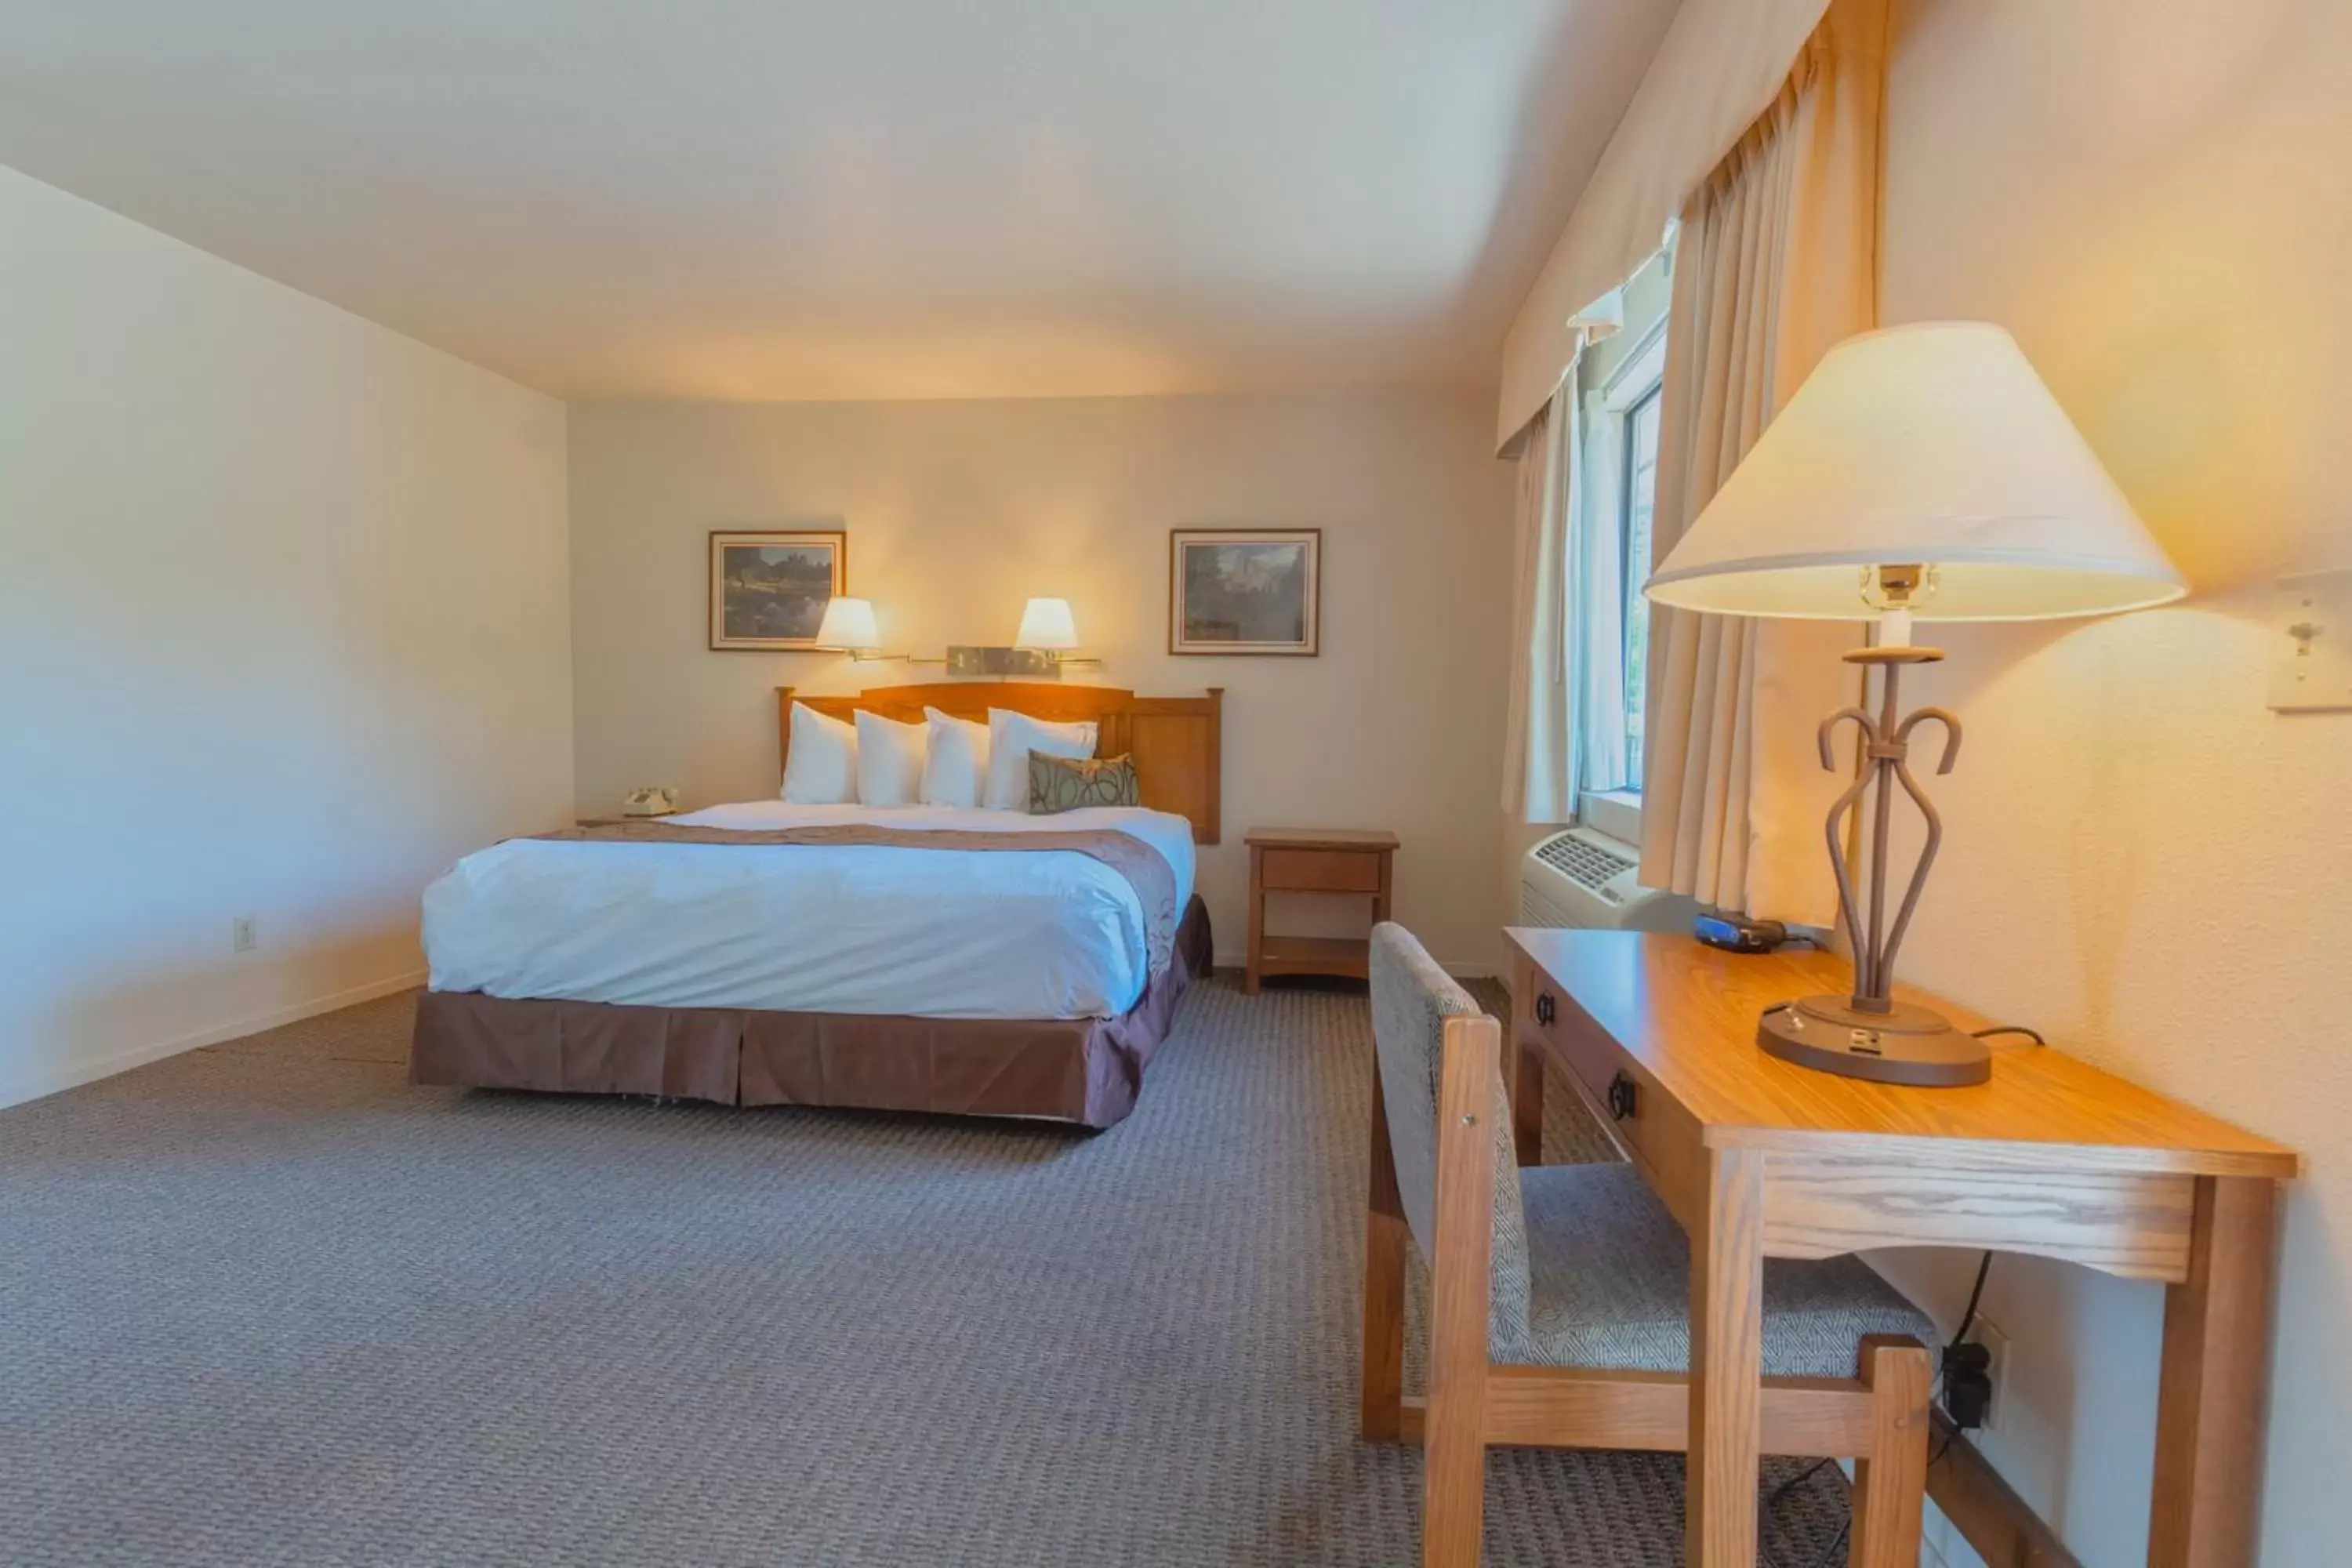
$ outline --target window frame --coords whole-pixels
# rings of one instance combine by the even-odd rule
[[[1637,488],[1637,437],[1644,411],[1653,411],[1654,421],[1663,422],[1663,374],[1624,406],[1621,418],[1618,483],[1616,489],[1617,518],[1620,678],[1630,693],[1646,675],[1630,668],[1632,618],[1637,611],[1643,613],[1646,649],[1646,606],[1640,598],[1640,589],[1647,575],[1646,563],[1634,561],[1634,524]],[[1654,452],[1651,460],[1652,503],[1654,515],[1655,475],[1659,457]],[[1641,747],[1633,747],[1635,773],[1638,779]],[[1638,785],[1622,793],[1639,798]]]
[[[1591,416],[1607,421],[1602,445],[1615,468],[1610,487],[1616,515],[1608,521],[1617,531],[1620,574],[1613,589],[1622,614],[1645,571],[1632,561],[1629,549],[1633,504],[1632,452],[1635,410],[1662,395],[1666,353],[1667,321],[1664,315],[1644,329],[1630,353],[1613,367],[1587,402]],[[1633,787],[1609,791],[1580,791],[1579,821],[1625,842],[1639,842],[1643,798],[1637,784]]]

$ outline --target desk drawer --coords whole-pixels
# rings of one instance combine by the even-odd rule
[[[1678,1218],[1689,1223],[1692,1163],[1700,1153],[1697,1125],[1625,1051],[1579,1011],[1540,970],[1522,959],[1515,995],[1523,1038],[1540,1043],[1549,1072],[1565,1072],[1591,1114]]]
[[[1613,1043],[1588,1027],[1579,1027],[1581,1019],[1575,1007],[1541,971],[1522,958],[1514,997],[1522,1026],[1530,1036],[1545,1043],[1549,1064],[1570,1068],[1578,1080],[1580,1092],[1597,1109],[1605,1107],[1608,1089],[1621,1068],[1621,1055]]]
[[[1266,889],[1377,893],[1381,888],[1381,857],[1376,853],[1345,850],[1264,849],[1261,882]]]

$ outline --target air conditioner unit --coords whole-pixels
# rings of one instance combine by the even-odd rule
[[[1527,851],[1520,865],[1519,922],[1528,926],[1643,931],[1688,931],[1698,908],[1695,900],[1640,886],[1635,879],[1639,855],[1633,846],[1584,826],[1552,834]]]

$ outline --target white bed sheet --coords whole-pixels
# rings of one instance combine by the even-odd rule
[[[728,846],[513,839],[467,856],[425,891],[423,933],[432,989],[627,1004],[991,1018],[1115,1017],[1140,999],[1148,981],[1148,937],[1136,892],[1117,869],[1075,851],[982,851],[866,846]],[[868,821],[905,828],[1053,832],[1110,826],[1152,845],[1174,871],[1180,910],[1190,902],[1196,871],[1190,823],[1181,816],[1135,808],[1089,808],[1052,816],[932,806],[803,805],[769,799],[716,807],[670,820],[739,830]]]

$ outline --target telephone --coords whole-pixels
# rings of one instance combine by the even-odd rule
[[[624,801],[623,815],[632,816],[659,816],[673,814],[677,810],[677,790],[669,787],[647,786],[631,790]]]

